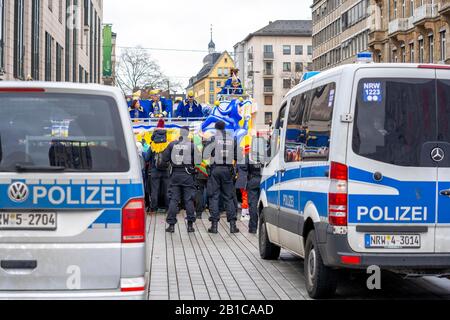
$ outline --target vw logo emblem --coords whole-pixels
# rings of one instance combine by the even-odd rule
[[[28,186],[24,183],[20,182],[16,182],[12,184],[11,184],[8,189],[8,195],[10,199],[14,202],[18,203],[22,203],[26,201],[28,199],[29,195],[29,191]]]
[[[444,160],[445,156],[444,150],[440,148],[436,148],[432,150],[431,155],[432,160],[436,162],[440,162]]]

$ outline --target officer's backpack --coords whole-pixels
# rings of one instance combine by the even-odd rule
[[[161,170],[166,170],[169,168],[169,164],[163,160],[163,152],[160,152],[155,154],[155,165],[156,169]]]

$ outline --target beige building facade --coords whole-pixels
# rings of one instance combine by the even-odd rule
[[[234,46],[234,54],[236,67],[240,70],[240,77],[246,91],[256,102],[258,107],[254,121],[254,128],[261,131],[270,130],[270,124],[274,123],[277,114],[281,106],[281,102],[287,92],[300,81],[304,73],[312,70],[312,29],[311,20],[279,20],[271,23],[262,29],[251,34],[245,39]]]
[[[374,53],[376,61],[385,62],[428,63],[450,63],[450,46],[449,42],[450,24],[450,0],[372,0],[374,7],[374,17],[373,15],[374,28],[369,37],[369,44],[370,48]]]
[[[319,71],[331,68],[341,64],[356,62],[356,53],[368,50],[369,46],[369,34],[371,29],[370,10],[370,0],[314,0],[312,7],[313,35],[313,59],[314,69]]]
[[[34,80],[100,83],[102,75],[102,40],[103,0],[0,0],[0,80]]]

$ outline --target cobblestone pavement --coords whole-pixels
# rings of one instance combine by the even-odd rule
[[[197,221],[195,234],[187,234],[183,215],[178,215],[179,223],[174,234],[165,234],[165,216],[161,214],[148,215],[148,249],[149,253],[148,268],[150,275],[149,300],[229,300],[300,300],[309,299],[305,286],[305,280],[303,274],[303,261],[283,250],[279,261],[264,261],[259,256],[257,236],[248,234],[247,224],[241,222],[237,223],[242,233],[235,235],[230,235],[226,221],[222,219],[218,235],[210,235],[207,231],[209,224],[207,218]],[[390,273],[384,273],[382,279],[382,290],[370,291],[366,288],[367,276],[343,276],[336,297],[340,299],[450,299],[450,280],[433,278],[405,279]]]

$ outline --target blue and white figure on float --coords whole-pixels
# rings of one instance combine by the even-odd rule
[[[222,95],[242,95],[245,93],[244,92],[241,80],[240,80],[238,75],[239,71],[240,70],[236,68],[232,68],[231,71],[231,77],[226,81],[224,86],[222,90],[219,94]]]
[[[215,130],[215,124],[220,121],[224,122],[226,126],[225,130],[233,131],[234,135],[237,139],[239,141],[248,134],[249,128],[249,122],[251,117],[246,111],[246,107],[251,105],[253,103],[250,101],[245,101],[242,99],[234,99],[231,101],[223,101],[221,104],[218,100],[215,104],[215,107],[210,114],[203,123],[201,129],[203,133],[210,131]],[[243,125],[241,126],[242,120],[244,120]]]

